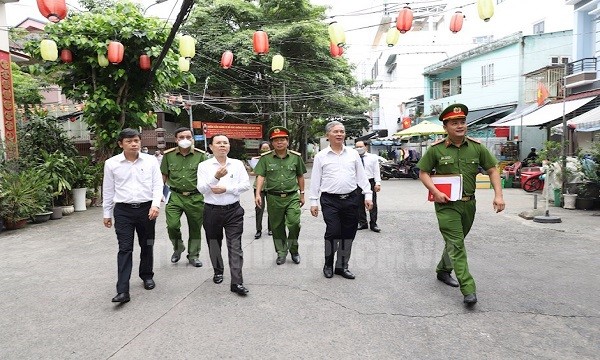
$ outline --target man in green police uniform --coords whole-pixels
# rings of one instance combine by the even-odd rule
[[[505,207],[502,192],[499,172],[496,167],[497,161],[487,148],[478,141],[466,136],[467,129],[466,120],[468,109],[464,104],[453,104],[446,108],[439,116],[447,133],[447,137],[434,143],[424,155],[417,165],[420,170],[420,179],[433,196],[439,227],[445,242],[445,246],[441,260],[437,266],[437,279],[450,286],[459,287],[464,297],[464,303],[470,306],[477,302],[475,282],[469,271],[464,239],[470,230],[474,220],[476,209],[475,195],[476,177],[480,166],[487,170],[494,192],[493,208],[497,212],[503,211]],[[448,196],[436,188],[432,180],[431,173],[435,169],[435,175],[462,174],[463,188],[462,199],[452,202]],[[455,272],[458,282],[451,277],[452,269]]]
[[[288,250],[294,263],[300,264],[300,257],[298,250],[298,240],[300,229],[300,223],[301,207],[305,204],[304,189],[304,175],[306,168],[300,153],[287,149],[289,142],[289,130],[281,126],[277,126],[270,129],[268,135],[274,150],[263,153],[254,170],[257,176],[255,196],[255,204],[260,207],[264,206],[260,193],[264,189],[266,193],[266,200],[269,210],[269,222],[272,231],[275,248],[277,252],[277,266],[285,263]],[[288,233],[286,236],[286,224],[288,229]]]
[[[160,167],[164,182],[170,187],[170,193],[165,210],[168,235],[173,245],[174,252],[171,258],[171,262],[175,263],[179,261],[181,254],[185,249],[182,239],[181,226],[181,217],[184,212],[187,219],[189,232],[188,249],[188,262],[195,267],[202,267],[202,262],[198,259],[201,245],[201,231],[203,219],[204,203],[204,196],[197,189],[197,172],[198,164],[207,159],[206,153],[193,147],[193,134],[189,128],[178,128],[174,133],[178,146],[165,151]]]

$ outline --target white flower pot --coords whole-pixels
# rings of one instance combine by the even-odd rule
[[[87,188],[77,188],[72,190],[73,194],[74,206],[74,211],[84,211],[87,209],[85,204]]]
[[[568,209],[573,209],[577,208],[575,206],[576,202],[577,194],[563,194],[564,204],[563,203],[563,208]]]

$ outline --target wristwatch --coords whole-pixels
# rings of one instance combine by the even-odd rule
[[[300,194],[305,194],[305,191],[300,191]]]

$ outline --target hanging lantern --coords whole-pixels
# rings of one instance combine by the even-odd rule
[[[330,43],[330,53],[332,57],[337,58],[342,56],[343,52],[343,48],[334,43]]]
[[[184,57],[180,57],[178,63],[180,72],[188,72],[190,68],[190,60]]]
[[[193,37],[189,35],[184,35],[180,37],[179,42],[179,51],[181,56],[185,58],[190,59],[195,56],[195,41]]]
[[[98,57],[98,62],[99,66],[103,67],[107,67],[109,65],[109,61],[108,60],[104,54],[98,54],[97,59]]]
[[[52,40],[46,39],[41,41],[40,46],[40,50],[42,58],[43,59],[47,61],[55,61],[58,57],[58,51],[56,43]]]
[[[400,33],[400,31],[395,27],[390,27],[387,32],[386,37],[386,42],[389,47],[392,47],[396,45],[399,39]]]
[[[276,54],[272,59],[272,71],[275,73],[279,73],[283,68],[284,62],[284,58],[282,55],[278,54]]]
[[[462,28],[464,17],[464,16],[461,11],[456,11],[456,13],[451,17],[449,28],[452,33],[458,33]]]
[[[37,0],[38,9],[42,15],[50,21],[56,23],[63,19],[67,16],[67,8],[65,0]]]
[[[123,60],[124,50],[124,46],[120,42],[114,41],[110,41],[108,47],[108,61],[113,64],[118,64]]]
[[[405,33],[411,29],[412,28],[413,18],[413,13],[410,7],[406,6],[405,6],[399,13],[396,20],[396,26],[400,33]]]
[[[345,46],[346,39],[344,31],[342,25],[336,22],[333,22],[329,25],[328,30],[329,35],[330,39],[330,43],[331,42],[338,45],[337,46],[341,47]]]
[[[146,71],[151,69],[151,61],[149,56],[145,54],[141,54],[139,60],[139,65],[141,69]]]
[[[60,59],[65,63],[71,63],[73,59],[71,50],[66,49],[62,49],[60,55]]]
[[[269,42],[267,33],[261,30],[257,30],[253,35],[253,49],[256,54],[261,55],[267,54],[269,51]]]
[[[486,21],[486,22],[490,20],[494,13],[494,8],[493,1],[491,0],[478,0],[477,5],[479,16],[482,20]]]
[[[233,54],[231,51],[227,50],[228,51],[223,52],[220,63],[222,68],[224,69],[228,69],[232,67],[233,59]]]

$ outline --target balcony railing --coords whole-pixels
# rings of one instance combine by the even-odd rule
[[[597,58],[584,58],[567,64],[567,71],[566,76],[582,72],[593,72],[597,71]]]

